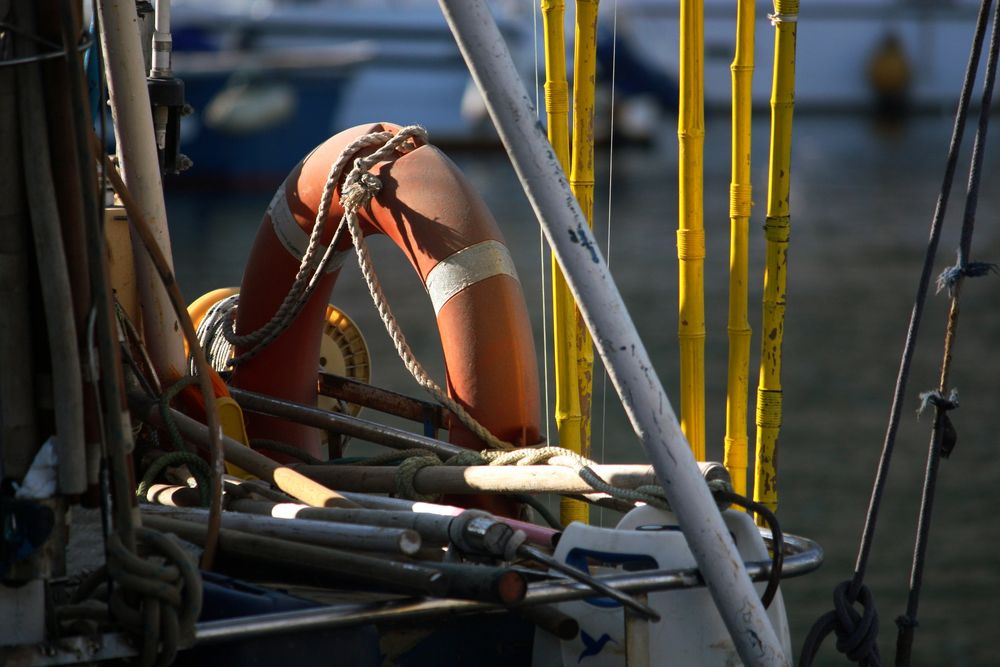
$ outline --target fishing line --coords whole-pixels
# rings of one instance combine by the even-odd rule
[[[543,374],[545,429],[545,444],[551,443],[550,426],[551,421],[550,408],[549,362],[548,353],[548,330],[547,323],[548,313],[546,305],[548,297],[546,286],[546,275],[548,268],[546,264],[546,257],[550,255],[541,226],[539,226],[539,265],[540,269],[542,325],[543,341]],[[539,1],[529,0],[532,10],[534,73],[534,85],[536,118],[540,118],[540,92],[538,29]],[[550,496],[546,498],[546,507],[552,512],[550,504],[554,498]],[[555,512],[558,512],[558,500]]]
[[[607,232],[605,256],[609,271],[611,267],[612,213],[613,163],[615,128],[615,98],[616,62],[618,0],[614,0],[613,9],[612,47],[611,80],[609,147],[608,203],[607,222]],[[607,386],[608,376],[606,367],[602,376],[602,387],[601,391],[602,401],[600,454],[599,460],[602,464],[606,463],[606,444]],[[604,525],[604,506],[599,509],[600,524]]]
[[[548,297],[546,285],[546,275],[548,268],[545,260],[549,254],[542,229],[539,226],[539,245],[542,323],[543,343],[543,374],[544,396],[545,426],[545,443],[551,443],[550,430],[550,398],[547,319],[548,315],[546,304]],[[536,118],[540,118],[538,39],[538,21],[539,5],[533,0],[529,0],[532,6],[533,28],[533,41],[535,97],[535,104]]]

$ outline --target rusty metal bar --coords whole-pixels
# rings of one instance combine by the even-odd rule
[[[439,405],[380,388],[360,381],[321,371],[318,378],[318,391],[320,395],[334,398],[420,423],[430,423],[436,429],[447,428],[444,409]]]

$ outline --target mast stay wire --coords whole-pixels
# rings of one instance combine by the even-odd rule
[[[545,240],[543,229],[539,228],[539,266],[541,293],[540,298],[542,331],[543,375],[545,444],[551,444],[551,409],[550,402],[551,398],[549,364],[549,352],[548,316],[547,301],[549,297],[546,282],[546,274],[551,270],[545,259],[552,256]],[[541,117],[540,81],[538,26],[538,17],[540,10],[540,4],[535,0],[527,0],[532,9],[532,36],[533,42],[535,111],[539,121]],[[552,508],[546,504],[546,508],[551,512]]]
[[[878,513],[885,489],[919,330],[964,133],[973,88],[981,57],[987,22],[992,0],[982,0],[977,19],[973,42],[957,108],[941,187],[933,216],[922,269],[912,309],[892,400],[886,433],[867,512],[853,578],[838,585],[834,593],[835,609],[821,616],[812,627],[803,645],[798,667],[810,667],[823,641],[832,631],[838,635],[837,648],[851,660],[865,666],[877,667],[882,665],[877,643],[878,616],[870,589],[864,584],[864,577],[873,542]],[[994,35],[991,51],[998,46],[996,36],[1000,7],[999,3],[994,15]],[[859,603],[864,611],[860,613],[853,606]],[[963,243],[966,236],[963,224]],[[960,254],[960,266],[964,257]]]
[[[612,206],[615,126],[615,96],[618,26],[618,0],[614,0],[613,7],[611,80],[610,85],[609,135],[607,221],[607,229],[605,255],[609,270],[611,272],[612,212]],[[602,399],[601,422],[600,454],[598,460],[602,464],[606,463],[607,392],[608,373],[605,367],[602,374],[602,382],[601,395]],[[605,509],[602,505],[599,509],[599,524],[603,526],[604,522]]]

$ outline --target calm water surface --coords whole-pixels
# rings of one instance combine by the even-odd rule
[[[786,410],[780,444],[780,516],[785,530],[817,539],[827,551],[822,570],[784,585],[796,654],[811,623],[831,607],[832,587],[851,575],[883,435],[894,380],[950,134],[950,118],[923,118],[886,132],[865,119],[813,117],[796,119],[792,181],[792,224],[783,372]],[[1000,612],[1000,441],[1000,352],[1000,278],[993,276],[966,284],[951,378],[961,397],[961,408],[952,414],[960,438],[952,458],[942,463],[917,634],[914,665],[997,665],[994,643]],[[596,231],[663,383],[671,397],[677,393],[676,149],[670,131],[663,147],[614,149],[610,252],[607,248],[609,174],[607,150],[598,156]],[[917,419],[918,393],[936,387],[946,309],[944,296],[930,298],[868,576],[881,616],[883,657],[892,660],[896,618],[904,609],[916,518],[931,418]],[[168,203],[178,276],[189,299],[216,287],[238,284],[259,220],[274,190],[218,194],[171,193]],[[707,121],[705,223],[708,236],[706,267],[708,457],[721,460],[725,410],[729,152],[728,119]],[[508,238],[524,287],[539,342],[542,338],[542,265],[537,224],[505,158],[499,151],[451,154],[483,195]],[[380,276],[414,349],[436,377],[443,378],[433,312],[410,268],[384,238],[372,242]],[[371,346],[376,383],[418,394],[392,350],[356,269],[344,271],[332,300],[358,321]],[[594,457],[609,462],[638,462],[643,455],[610,388],[595,382]],[[755,202],[751,250],[751,326],[759,331],[766,179],[767,121],[755,123]],[[987,153],[973,259],[1000,261],[1000,196],[996,156]],[[967,171],[959,172],[935,274],[954,261]],[[840,664],[829,640],[820,664]]]

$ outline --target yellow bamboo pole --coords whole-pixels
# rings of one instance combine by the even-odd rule
[[[703,150],[704,146],[703,53],[703,0],[682,0],[680,8],[680,96],[678,120],[679,155],[679,212],[677,238],[679,265],[679,328],[681,391],[681,427],[691,445],[696,460],[705,460],[704,348],[705,332],[704,305],[704,266],[705,247],[703,217]]]
[[[789,192],[796,36],[796,21],[798,14],[798,0],[774,0],[775,52],[771,104],[772,108],[767,215],[765,229],[767,243],[764,284],[760,374],[757,401],[757,434],[755,468],[754,499],[775,511],[778,502],[776,461],[777,439],[781,424],[782,408],[782,394],[780,376],[786,290],[787,250],[790,229]]]
[[[732,180],[730,190],[731,239],[728,328],[729,342],[729,355],[724,463],[731,476],[734,492],[746,496],[748,456],[747,422],[751,331],[748,319],[748,252],[749,220],[752,204],[751,173],[751,138],[752,78],[754,67],[754,40],[755,0],[738,0],[735,55],[732,65]]]
[[[570,178],[570,186],[589,225],[593,228],[594,168],[594,125],[598,0],[577,0],[575,18],[572,158]],[[591,419],[594,353],[591,338],[579,310],[575,310],[576,316],[577,377],[580,412],[580,453],[590,459],[591,447]]]
[[[580,406],[577,369],[576,309],[573,297],[554,257],[552,263],[554,371],[556,388],[555,417],[561,446],[579,452],[581,448],[580,432],[582,418]],[[568,114],[569,98],[566,74],[564,25],[565,7],[563,0],[541,0],[543,23],[546,77],[545,100],[549,140],[563,169],[568,171],[570,163]],[[588,522],[589,518],[589,506],[579,501],[563,498],[560,504],[561,521],[566,524],[576,521]]]

